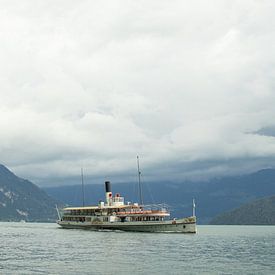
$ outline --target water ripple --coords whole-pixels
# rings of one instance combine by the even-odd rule
[[[0,240],[1,244],[0,251],[0,274],[7,274],[145,274],[274,274],[275,266],[275,226],[198,226],[199,231],[197,235],[173,234],[135,233],[121,232],[95,232],[80,230],[69,230],[59,229],[56,224],[26,223],[0,223]]]

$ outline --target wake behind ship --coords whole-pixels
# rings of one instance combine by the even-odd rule
[[[64,208],[59,215],[59,219],[57,222],[61,227],[70,229],[79,228],[77,229],[100,230],[117,230],[143,232],[169,232],[192,233],[196,233],[196,218],[193,210],[193,216],[177,219],[169,219],[170,214],[165,207],[157,206],[156,205],[152,206],[139,205],[138,203],[124,203],[124,197],[120,196],[118,193],[113,196],[111,189],[111,185],[109,181],[105,181],[106,198],[105,202],[101,201],[96,206],[68,207]]]

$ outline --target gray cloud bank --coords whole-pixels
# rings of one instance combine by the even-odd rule
[[[274,1],[261,0],[225,1],[97,1],[28,1],[0,1],[0,161],[18,174],[33,180],[40,185],[53,184],[64,178],[76,177],[83,166],[89,178],[114,177],[127,181],[136,175],[136,154],[140,155],[145,174],[152,180],[164,179],[179,180],[190,178],[203,178],[228,174],[235,174],[275,166],[275,136],[262,134],[261,129],[274,128],[275,106],[275,59],[274,50],[275,38]]]

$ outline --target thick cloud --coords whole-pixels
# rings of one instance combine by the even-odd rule
[[[136,154],[140,154],[145,172],[150,179],[167,178],[174,180],[189,178],[204,178],[219,175],[244,172],[267,167],[273,167],[275,163],[275,137],[262,134],[261,129],[274,128],[275,104],[275,58],[273,52],[275,41],[274,1],[262,0],[226,1],[156,1],[25,1],[0,1],[0,149],[1,161],[20,175],[43,185],[63,179],[77,176],[82,166],[90,178],[115,177],[121,180],[129,180],[135,173]]]

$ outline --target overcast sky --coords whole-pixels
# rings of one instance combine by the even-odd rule
[[[74,1],[0,0],[0,162],[22,177],[28,178],[41,186],[59,184],[66,179],[79,177],[81,166],[91,182],[107,178],[126,181],[136,178],[136,154],[140,156],[143,174],[150,180],[168,179],[172,180],[199,179],[255,171],[262,168],[275,167],[275,138],[271,133],[275,123],[275,0],[260,0],[164,1],[160,0],[132,1]],[[270,129],[266,135],[264,129]]]

